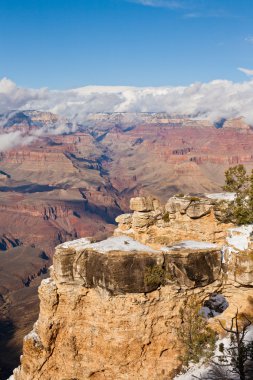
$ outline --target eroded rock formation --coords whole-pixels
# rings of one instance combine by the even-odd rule
[[[216,203],[204,198],[199,200],[179,199],[169,200],[164,208],[153,198],[136,198],[131,200],[131,207],[134,213],[118,217],[120,224],[115,235],[122,231],[122,235],[109,238],[103,241],[95,242],[85,238],[57,246],[50,278],[43,281],[39,289],[40,303],[40,314],[32,332],[25,337],[20,368],[16,369],[12,378],[16,380],[30,380],[139,379],[164,380],[172,379],[180,364],[179,356],[182,349],[176,335],[175,328],[181,323],[179,310],[185,303],[190,295],[195,294],[201,303],[215,293],[222,293],[230,304],[223,315],[229,318],[238,307],[246,311],[252,301],[251,297],[253,280],[251,252],[251,237],[252,227],[237,229],[220,222],[215,216]],[[167,228],[170,223],[174,224],[178,217],[181,222],[182,237],[186,233],[182,226],[186,226],[198,219],[203,221],[199,226],[199,240],[170,244],[161,242],[159,231]],[[224,237],[219,236],[214,242],[215,234],[207,234],[205,220],[208,216],[210,232],[220,224],[224,231]],[[163,215],[171,214],[176,217],[162,222],[150,231],[155,215],[160,215],[159,211]],[[132,226],[135,213],[149,214],[149,218],[141,218],[146,222]],[[136,228],[135,239],[129,237],[125,224],[132,229]],[[146,221],[152,219],[151,227]],[[189,219],[181,220],[181,216]],[[177,230],[175,236],[179,238]],[[152,239],[147,238],[149,233]]]
[[[170,378],[180,363],[176,354],[180,351],[173,325],[178,322],[179,308],[188,293],[194,291],[195,286],[203,286],[203,292],[208,295],[216,283],[215,290],[219,287],[220,260],[219,252],[216,248],[190,252],[186,250],[171,256],[167,253],[156,251],[129,238],[116,238],[95,244],[76,240],[72,245],[64,244],[57,248],[53,271],[51,279],[42,282],[40,289],[41,311],[33,332],[25,338],[21,369],[16,370],[14,378],[30,380],[45,379],[121,379],[133,378],[140,379],[161,379]],[[146,268],[156,265],[163,266],[167,285],[161,287],[156,283],[145,281]],[[204,269],[199,266],[197,273],[194,268],[199,259]],[[170,273],[175,273],[177,280],[173,279]]]
[[[115,234],[130,236],[145,243],[170,244],[184,240],[192,240],[207,241],[215,243],[224,241],[229,224],[223,222],[223,208],[228,206],[226,203],[206,197],[186,196],[181,195],[171,197],[164,206],[157,199],[150,197],[143,197],[133,198],[130,203],[130,207],[133,212],[132,214],[124,214],[117,217],[118,227],[115,231]]]

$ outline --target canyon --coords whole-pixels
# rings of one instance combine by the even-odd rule
[[[252,249],[253,245],[252,236],[253,226],[236,227],[232,224],[220,222],[220,212],[223,206],[219,199],[204,197],[173,196],[164,204],[153,197],[139,197],[131,199],[130,208],[132,212],[118,217],[119,224],[112,237],[99,241],[83,238],[62,244],[56,247],[49,278],[42,281],[39,291],[40,303],[39,317],[32,330],[24,339],[23,352],[21,359],[21,366],[16,369],[10,380],[129,379],[173,379],[180,369],[180,354],[183,348],[178,340],[176,330],[183,322],[180,318],[179,308],[185,306],[190,296],[194,295],[202,304],[214,295],[221,294],[227,301],[226,310],[219,316],[212,318],[211,325],[218,327],[218,317],[228,321],[237,309],[253,316],[252,301],[253,271]],[[196,240],[179,241],[198,222],[198,235]],[[181,226],[174,236],[172,230],[176,222]],[[154,271],[160,267],[159,275],[154,277]],[[224,235],[214,233],[221,228]],[[142,222],[136,224],[136,218]],[[169,240],[164,241],[165,234]]]
[[[188,216],[182,213],[184,219],[175,217],[176,213],[170,213],[170,226],[153,225],[151,221],[157,218],[158,209],[151,211],[152,216],[137,210],[132,220],[122,214],[129,211],[130,198],[138,196],[154,196],[162,205],[175,193],[194,194],[220,191],[224,181],[224,171],[230,166],[241,163],[250,171],[253,167],[253,157],[252,153],[253,131],[243,118],[222,121],[213,125],[209,120],[193,119],[187,115],[169,115],[165,113],[113,113],[87,114],[87,118],[81,123],[74,122],[48,112],[30,111],[13,111],[0,116],[0,134],[13,134],[28,139],[0,151],[0,275],[2,279],[0,289],[0,322],[9,328],[3,329],[1,364],[5,377],[10,374],[11,364],[3,368],[10,351],[15,353],[15,365],[21,352],[22,338],[30,329],[37,317],[38,307],[36,292],[41,279],[46,277],[53,258],[55,246],[85,236],[98,242],[111,235],[116,227],[115,218],[119,224],[115,234],[126,235],[127,230],[132,230],[128,236],[145,244],[153,244],[151,236],[159,234],[160,244],[169,244],[173,241],[167,237],[174,234],[181,239],[196,239],[221,242],[225,233],[217,212],[203,201],[204,217],[192,219],[183,237],[182,228]],[[206,225],[206,233],[198,237],[195,231],[202,231],[201,224]],[[211,231],[209,217],[216,221]],[[145,220],[150,222],[145,234],[140,231],[146,229]],[[19,312],[29,306],[32,312]],[[9,281],[14,276],[16,281]],[[168,212],[172,211],[167,204]],[[9,275],[5,276],[7,268]]]

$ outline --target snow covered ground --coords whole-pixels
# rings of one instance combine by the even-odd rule
[[[159,253],[159,251],[154,249],[135,240],[127,236],[118,236],[116,237],[111,237],[105,240],[99,242],[91,243],[89,239],[84,238],[69,242],[67,242],[61,245],[62,248],[74,248],[80,250],[85,248],[94,250],[101,253],[106,253],[110,251],[138,251],[154,253]]]
[[[99,242],[91,243],[89,239],[85,238],[63,243],[61,246],[63,248],[74,248],[80,250],[86,248],[93,249],[101,253],[106,253],[106,252],[119,250],[126,251],[130,251],[134,250],[154,253],[165,252],[171,251],[179,249],[190,249],[194,250],[203,249],[211,249],[216,248],[219,246],[213,243],[205,242],[188,240],[177,243],[175,245],[168,247],[163,247],[159,250],[156,250],[133,239],[133,238],[124,235],[122,236],[111,237],[105,240]]]
[[[91,241],[87,238],[81,238],[79,239],[78,239],[71,241],[64,242],[64,243],[60,245],[61,247],[66,249],[67,248],[72,248],[85,247],[86,245],[91,243]]]
[[[212,243],[199,241],[188,240],[184,241],[177,243],[174,245],[170,247],[165,247],[161,249],[166,252],[169,251],[171,251],[179,249],[190,249],[194,250],[203,249],[211,249],[216,248],[219,246],[217,245]]]
[[[191,365],[187,371],[183,374],[174,377],[174,380],[196,380],[196,378],[201,378],[201,375],[206,380],[208,379],[207,374],[211,367],[207,365],[203,364],[199,364],[195,365]],[[218,362],[218,358],[221,354],[219,350],[219,346],[221,343],[224,345],[224,349],[229,347],[230,340],[227,336],[218,340],[216,343],[216,347],[213,358],[212,360],[216,362],[217,363]],[[245,337],[245,341],[249,341],[248,342],[253,340],[253,326],[250,326],[247,333]],[[239,380],[239,378],[235,376],[236,377],[232,377],[230,373],[229,378],[231,380]]]
[[[89,244],[85,247],[96,250],[98,252],[102,253],[106,253],[110,251],[119,251],[117,250],[124,251],[138,251],[154,253],[158,253],[160,252],[156,250],[133,239],[127,236],[120,236],[116,237],[111,237],[103,241],[95,243]]]
[[[251,225],[244,225],[234,228],[229,229],[228,232],[228,236],[226,240],[227,240],[228,245],[236,250],[243,251],[249,248],[250,240],[251,242],[251,237],[253,230],[253,224],[249,224]]]
[[[233,201],[235,199],[235,195],[237,194],[230,192],[224,192],[222,193],[215,193],[207,194],[206,192],[205,196],[208,198],[216,200],[220,200]]]

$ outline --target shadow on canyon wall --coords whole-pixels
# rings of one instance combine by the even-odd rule
[[[19,360],[20,352],[13,346],[9,346],[9,341],[14,337],[15,327],[13,323],[10,319],[5,320],[0,320],[0,379],[3,380],[7,379],[11,374],[14,367],[19,365]]]

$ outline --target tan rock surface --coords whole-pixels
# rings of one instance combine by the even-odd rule
[[[130,203],[130,209],[134,211],[146,212],[154,210],[153,199],[148,197],[137,197],[135,198],[131,198]]]
[[[223,243],[225,238],[227,229],[233,225],[230,223],[223,223],[220,219],[219,209],[225,205],[219,206],[219,201],[215,201],[204,197],[176,196],[172,196],[167,202],[164,207],[160,204],[155,211],[134,211],[131,219],[128,213],[126,218],[128,222],[126,229],[124,223],[125,219],[122,215],[116,221],[120,224],[113,234],[117,235],[125,234],[145,243],[166,245],[185,240],[196,240]],[[139,203],[139,198],[134,198],[130,201],[134,204]],[[141,204],[145,204],[144,198],[143,196]]]
[[[51,279],[43,281],[39,291],[40,299],[40,316],[32,331],[24,340],[23,355],[20,368],[15,371],[14,379],[19,380],[31,380],[94,379],[171,379],[179,364],[178,358],[180,349],[175,332],[175,326],[179,324],[179,308],[196,287],[196,281],[200,281],[199,270],[194,273],[194,268],[198,266],[198,257],[205,261],[205,268],[210,268],[201,277],[204,285],[199,298],[206,297],[211,292],[220,288],[220,261],[214,250],[195,251],[191,253],[184,251],[169,255],[165,255],[147,247],[140,246],[143,251],[115,251],[101,252],[99,247],[91,254],[92,244],[86,241],[77,242],[72,245],[62,245],[57,248]],[[173,267],[177,277],[176,281],[169,280],[166,286],[158,287],[147,294],[142,287],[146,267],[156,263],[164,263],[165,272]],[[115,265],[110,275],[111,282],[104,281],[96,284],[98,273],[94,265],[90,266],[95,254],[97,263],[99,254],[104,263],[98,267],[105,269],[100,278],[105,278],[110,266]],[[128,265],[126,260],[132,261],[132,265]],[[118,292],[120,282],[122,291]],[[104,267],[108,259],[108,268]],[[213,252],[208,260],[209,252]]]
[[[231,224],[223,224],[216,219],[212,203],[206,199],[199,201],[200,205],[210,207],[210,212],[206,215],[189,217],[186,213],[181,213],[181,207],[172,209],[172,214],[161,206],[151,211],[134,211],[133,216],[128,214],[117,218],[120,223],[115,235],[122,232],[121,236],[115,236],[100,242],[93,242],[86,238],[63,244],[57,247],[50,279],[43,281],[39,291],[40,299],[40,314],[32,332],[25,337],[21,365],[14,373],[13,380],[83,380],[87,379],[108,380],[127,380],[131,379],[144,380],[172,380],[180,365],[179,357],[183,349],[178,341],[175,330],[181,323],[179,310],[191,295],[195,295],[201,304],[214,293],[222,293],[230,304],[221,317],[226,320],[233,316],[237,307],[241,311],[252,310],[252,278],[253,274],[250,251],[233,253],[228,245],[226,255],[222,246],[212,243],[218,228],[224,234],[215,240],[224,243],[226,233]],[[169,247],[161,246],[170,241],[177,241],[184,236],[194,236],[197,242],[179,243]],[[134,224],[134,215],[142,215],[147,224],[137,228]],[[161,271],[155,281],[149,277],[150,269],[158,267]],[[163,221],[165,214],[174,215],[174,219]],[[131,232],[123,229],[131,223]],[[212,325],[217,328],[216,318],[212,320]],[[190,200],[189,208],[197,200]],[[136,235],[136,241],[127,235]]]
[[[241,311],[249,309],[251,289],[242,287],[230,280],[226,280],[221,271],[220,252],[214,249],[191,250],[187,249],[176,250],[166,254],[159,253],[147,247],[147,251],[141,246],[144,251],[119,251],[105,250],[109,242],[92,243],[84,239],[68,245],[64,244],[58,247],[50,279],[43,281],[39,290],[40,302],[40,314],[32,332],[25,337],[21,367],[15,370],[14,380],[53,380],[72,379],[83,380],[88,379],[125,380],[129,379],[146,380],[171,380],[180,363],[178,359],[182,350],[174,329],[180,325],[179,309],[191,294],[195,294],[201,302],[215,292],[222,292],[227,298],[230,305],[222,317],[230,318],[238,306]],[[165,271],[174,267],[175,282],[171,277],[164,286],[160,286],[147,294],[130,275],[133,271],[141,279],[145,273],[144,267],[150,264],[146,260],[149,256],[164,261]],[[95,254],[95,262],[99,262],[98,256],[109,264],[106,269],[100,260],[100,268],[104,268],[101,278],[105,277],[106,273],[114,261],[113,275],[122,273],[125,258],[137,257],[141,260],[136,267],[125,266],[125,276],[118,276],[118,281],[136,288],[134,293],[124,290],[115,293],[115,281],[96,283],[96,269],[91,263]],[[144,263],[143,269],[139,264]],[[215,320],[211,323],[215,326]]]

